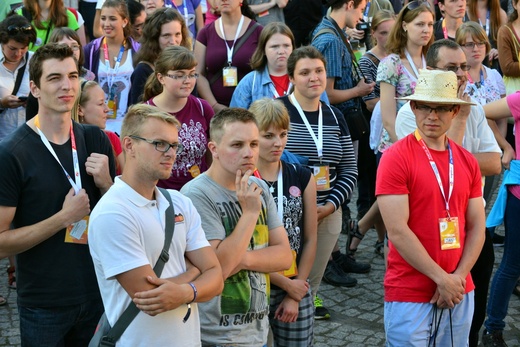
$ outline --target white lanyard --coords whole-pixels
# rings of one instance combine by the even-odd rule
[[[486,36],[490,37],[489,36],[490,28],[490,12],[488,9],[486,17],[486,26],[484,28],[486,32]],[[479,17],[479,23],[482,27],[483,26],[481,21]]]
[[[222,22],[222,18],[218,19],[221,32],[224,38],[224,41],[226,45],[227,53],[227,61],[229,66],[231,66],[233,54],[234,47],[237,39],[240,33],[241,32],[245,17],[242,15],[237,28],[232,46],[230,48],[227,42]]]
[[[323,119],[321,102],[319,106],[318,123],[318,138],[314,133],[313,129],[309,123],[305,114],[298,102],[294,96],[294,92],[288,97],[293,104],[299,113],[304,123],[316,146],[318,155],[320,161],[323,156]]]
[[[80,174],[79,163],[76,145],[75,136],[73,130],[72,121],[71,123],[70,132],[72,151],[73,162],[75,182],[71,177],[66,170],[59,159],[56,153],[52,147],[50,143],[42,131],[40,131],[39,124],[39,118],[37,114],[34,123],[42,141],[46,147],[60,165],[74,190],[77,195],[82,188],[82,184]]]
[[[415,75],[417,79],[419,75],[419,73],[414,63],[414,62],[407,49],[405,49],[405,55]],[[427,66],[426,63],[424,55],[422,55],[422,69],[426,69]]]
[[[273,82],[273,84],[270,84],[269,86],[274,96],[274,98],[279,98],[280,96],[276,89]],[[286,95],[289,90],[291,90],[292,84],[290,81],[287,90],[284,95]]]
[[[174,8],[180,13],[179,7],[175,4],[175,2],[170,0],[166,0],[164,3],[164,7],[171,8],[173,7]],[[184,16],[187,27],[188,26],[190,25],[189,20],[188,14],[188,10],[186,5],[184,1],[183,2],[181,5],[182,5],[184,10]]]
[[[453,189],[454,183],[454,168],[453,157],[451,147],[448,140],[447,146],[449,154],[449,189],[448,198],[446,198],[441,178],[436,164],[429,150],[424,141],[421,137],[417,130],[415,132],[415,136],[418,141],[421,145],[428,158],[429,161],[436,178],[442,195],[445,201],[446,210],[448,219],[450,218],[449,207],[449,201],[451,197]]]
[[[120,65],[125,48],[125,42],[122,43],[120,50],[116,59],[116,62],[113,70],[110,66],[109,56],[107,43],[106,42],[106,38],[104,38],[103,43],[104,55],[105,63],[107,71],[107,81],[109,88],[109,93],[111,93],[111,89],[116,75],[120,67]]]
[[[278,173],[277,184],[277,200],[278,198],[277,205],[278,215],[283,224],[284,223],[283,216],[283,181],[282,172],[281,161]]]

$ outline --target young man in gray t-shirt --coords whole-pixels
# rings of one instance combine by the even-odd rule
[[[266,184],[261,180],[251,176],[255,169],[258,156],[258,146],[259,132],[254,116],[248,111],[231,107],[220,112],[211,120],[209,149],[214,160],[208,171],[185,185],[181,191],[192,200],[202,218],[202,226],[211,245],[215,250],[221,264],[225,285],[222,294],[208,302],[199,305],[202,341],[203,346],[230,344],[237,346],[264,346],[267,342],[269,295],[269,273],[290,268],[292,257],[286,233],[277,215],[276,206]]]

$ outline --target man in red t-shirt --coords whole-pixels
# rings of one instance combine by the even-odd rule
[[[484,241],[485,217],[482,196],[480,172],[476,158],[445,135],[462,105],[471,103],[457,98],[457,78],[454,72],[435,70],[421,70],[414,95],[403,98],[409,100],[416,118],[417,130],[396,143],[383,155],[377,174],[376,193],[382,216],[387,227],[389,242],[388,268],[385,277],[385,326],[387,341],[390,346],[419,345],[428,345],[435,342],[440,346],[448,345],[461,346],[467,345],[474,305],[473,294],[474,285],[471,278],[470,271],[479,255]]]

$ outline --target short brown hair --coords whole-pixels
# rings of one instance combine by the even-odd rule
[[[76,67],[78,67],[75,59],[74,58],[72,49],[68,45],[64,44],[52,43],[48,43],[37,50],[32,57],[29,66],[29,73],[30,79],[39,89],[40,85],[40,81],[43,73],[42,69],[44,61],[52,59],[57,59],[61,61],[69,57],[73,59],[76,63]]]
[[[145,104],[137,104],[130,107],[124,118],[121,129],[121,138],[133,135],[139,136],[142,129],[143,125],[147,119],[156,119],[164,122],[168,124],[175,125],[178,129],[181,125],[180,122],[173,116],[164,111],[161,110],[156,107]]]
[[[210,140],[216,143],[220,142],[224,133],[224,127],[228,124],[236,122],[247,123],[252,123],[258,126],[256,119],[254,114],[249,111],[245,109],[239,108],[227,108],[218,112],[212,119],[210,123]]]
[[[318,59],[322,61],[326,70],[327,61],[322,54],[315,47],[311,46],[302,46],[293,51],[289,57],[287,63],[287,70],[289,77],[294,78],[294,73],[296,65],[299,60],[307,58],[312,59]]]

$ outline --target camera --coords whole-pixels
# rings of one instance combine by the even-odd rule
[[[364,31],[364,34],[363,39],[359,40],[361,44],[366,42],[368,37],[370,37],[370,24],[366,22],[359,22],[358,24],[357,22],[356,28],[357,30]]]

